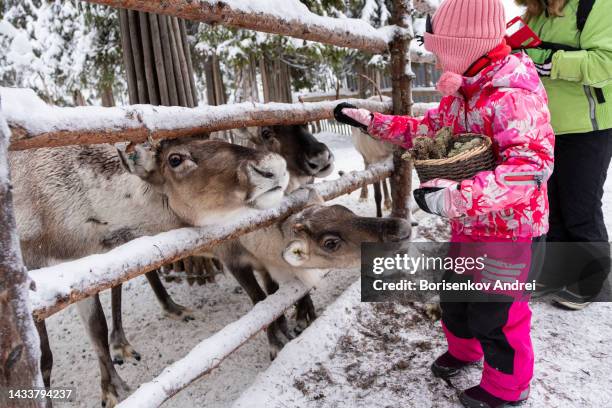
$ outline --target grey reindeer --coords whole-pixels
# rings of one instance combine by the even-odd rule
[[[276,153],[285,159],[290,180],[284,193],[289,193],[306,184],[313,182],[315,178],[323,178],[332,173],[334,166],[334,159],[333,155],[327,146],[316,139],[307,129],[306,125],[296,125],[284,126],[280,125],[257,128],[254,132],[243,128],[239,134],[242,138],[251,142],[260,153]],[[115,363],[121,364],[127,359],[132,358],[139,360],[140,356],[128,341],[122,324],[121,301],[121,286],[116,286],[112,292],[112,320],[113,324],[110,343],[112,356]],[[156,272],[154,271],[146,274],[165,315],[186,320],[191,319],[191,311],[176,303],[165,289]],[[310,296],[306,295],[298,304],[299,317],[314,319],[315,315]],[[243,271],[235,278],[242,284],[248,285],[249,279],[244,277]],[[203,262],[194,256],[188,261],[190,265],[203,265]],[[249,292],[254,290],[245,286],[245,291]],[[213,254],[209,254],[205,257],[209,259]],[[174,265],[167,265],[168,269]]]
[[[239,213],[247,208],[265,208],[279,203],[289,180],[285,161],[275,153],[259,152],[252,149],[219,141],[186,138],[164,141],[154,146],[137,145],[132,153],[123,152],[110,145],[77,146],[9,152],[9,160],[14,186],[14,201],[19,237],[25,263],[29,269],[35,269],[109,250],[134,238],[158,233],[185,226],[202,226]],[[117,404],[119,393],[129,390],[114,368],[109,350],[108,329],[99,296],[95,295],[76,304],[98,358],[101,376],[102,406],[112,407]],[[53,359],[44,320],[36,324],[41,338],[41,365],[45,386],[50,386]]]

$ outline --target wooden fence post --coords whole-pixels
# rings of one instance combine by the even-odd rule
[[[18,404],[8,398],[8,389],[25,389],[42,388],[43,384],[40,369],[40,341],[32,317],[32,311],[28,300],[30,280],[23,264],[16,230],[9,173],[8,150],[10,131],[0,109],[0,317],[0,406],[41,407],[45,406],[45,401],[41,399],[20,400]]]
[[[403,0],[393,0],[393,7],[390,24],[395,24],[398,28],[394,38],[390,44],[391,62],[392,92],[393,114],[398,115],[412,115],[412,97],[411,86],[412,78],[410,74],[410,59],[409,46],[412,39],[404,29],[409,28],[411,15],[409,9],[411,2]],[[412,164],[402,159],[403,149],[399,148],[395,150],[393,158],[395,169],[391,179],[391,191],[393,203],[391,216],[409,219],[411,214],[409,205],[412,188]]]

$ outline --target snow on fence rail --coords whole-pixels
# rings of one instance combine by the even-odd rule
[[[141,142],[151,139],[156,140],[189,136],[218,131],[253,126],[264,126],[278,124],[297,124],[333,118],[333,108],[339,103],[344,101],[376,112],[388,112],[391,108],[391,103],[372,100],[352,99],[292,104],[286,103],[258,103],[246,102],[237,104],[191,108],[142,105],[131,105],[120,107],[95,107],[91,106],[71,107],[51,107],[40,100],[31,90],[0,88],[3,97],[13,102],[2,109],[12,131],[10,149],[15,150],[83,144],[113,143],[124,141]],[[427,106],[416,104],[417,111],[423,111]]]
[[[249,210],[237,220],[227,225],[202,228],[182,228],[152,236],[137,238],[106,253],[89,256],[76,260],[28,272],[35,283],[37,290],[30,295],[35,318],[41,320],[63,309],[71,304],[171,262],[202,251],[208,250],[222,242],[272,224],[282,217],[300,210],[307,202],[309,192],[305,189],[300,189],[285,198],[279,207],[263,211]],[[364,183],[370,184],[390,176],[393,169],[392,161],[373,166],[367,171],[346,173],[337,180],[319,183],[312,185],[326,201],[361,188]]]
[[[248,102],[237,104],[214,106],[203,106],[195,108],[136,105],[109,108],[88,106],[59,108],[37,103],[33,109],[31,101],[36,95],[28,95],[24,92],[11,92],[4,87],[1,93],[22,96],[11,99],[12,103],[3,109],[12,132],[10,149],[14,150],[82,144],[114,143],[123,141],[142,142],[150,138],[154,140],[183,137],[223,130],[252,126],[263,126],[277,124],[296,124],[332,118],[335,105],[341,101],[329,101],[314,103],[293,104],[283,103],[269,103],[265,104]],[[349,99],[345,101],[373,111],[385,112],[390,110],[392,104],[365,100]]]
[[[389,26],[377,29],[362,19],[324,17],[313,13],[302,3],[297,0],[271,0],[265,1],[225,0],[175,0],[153,1],[131,0],[85,0],[91,2],[116,7],[160,14],[167,14],[196,21],[283,35],[343,47],[348,47],[372,53],[385,53],[388,49],[388,43],[400,28],[395,26]],[[404,35],[412,36],[411,30],[404,30]]]
[[[150,408],[157,407],[187,386],[220,365],[223,360],[281,315],[307,293],[309,289],[297,280],[281,286],[276,292],[254,306],[253,309],[239,319],[229,324],[212,336],[204,340],[197,345],[185,356],[164,369],[161,374],[149,382],[143,384],[133,393],[116,407],[121,408]]]

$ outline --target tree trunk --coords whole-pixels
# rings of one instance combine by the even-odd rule
[[[367,76],[366,66],[363,62],[358,60],[355,64],[355,70],[357,74],[357,81],[358,97],[361,99],[365,99],[367,96],[368,81],[366,80],[365,76]]]
[[[120,10],[121,35],[124,54],[124,64],[126,69],[129,95],[131,104],[143,104],[193,107],[197,105],[197,97],[191,57],[184,27],[180,21],[175,17],[151,14],[145,12]]]
[[[260,76],[261,74],[264,102],[265,103],[270,102],[270,81],[268,76],[268,72],[266,68],[266,60],[263,55],[259,60]]]
[[[204,73],[206,86],[207,104],[212,105],[216,105],[216,101],[217,99],[215,94],[215,90],[213,85],[214,81],[214,76],[213,59],[212,54],[206,57],[204,64]]]
[[[9,130],[0,109],[0,227],[0,286],[0,406],[15,406],[15,401],[4,400],[9,389],[23,389],[44,388],[40,370],[40,341],[32,317],[32,311],[28,300],[30,281],[22,260],[13,209],[8,159]],[[45,400],[39,400],[20,400],[19,407],[45,407]]]
[[[77,89],[73,91],[73,102],[75,106],[85,106],[86,104],[85,99],[82,94],[80,90]]]
[[[227,103],[227,95],[225,90],[225,86],[223,81],[221,68],[219,59],[215,53],[212,57],[213,81],[213,86],[215,91],[215,95],[216,105],[222,105]]]
[[[292,103],[293,100],[291,82],[291,75],[289,67],[279,56],[275,56],[273,60],[268,56],[265,56],[260,59],[260,70],[262,78],[262,82],[264,93],[264,102],[277,102]]]
[[[130,103],[137,103],[138,98],[135,67],[133,61],[134,57],[132,52],[129,31],[129,22],[128,11],[124,9],[119,9],[121,39],[123,55],[124,65],[126,71],[129,99]]]
[[[410,67],[410,56],[408,52],[411,39],[405,35],[401,35],[398,31],[390,45],[391,58],[392,94],[393,114],[398,115],[412,115],[411,77],[407,74],[407,67]],[[410,219],[410,209],[409,205],[412,188],[412,163],[401,159],[402,150],[398,148],[394,153],[393,159],[395,168],[391,180],[391,187],[393,204],[391,216]],[[410,17],[410,12],[408,3],[402,0],[393,0],[393,8],[390,23],[405,28]]]
[[[115,106],[115,102],[114,97],[112,86],[109,84],[105,84],[107,85],[102,85],[100,92],[101,92],[101,98],[102,106],[105,107],[111,107]]]

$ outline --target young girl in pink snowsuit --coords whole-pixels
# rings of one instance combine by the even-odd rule
[[[415,192],[415,200],[424,211],[449,218],[452,229],[451,242],[460,242],[459,248],[470,246],[462,243],[485,243],[487,255],[484,271],[472,278],[478,281],[531,281],[538,262],[531,248],[534,241],[540,241],[548,229],[548,208],[546,182],[552,171],[554,138],[547,107],[547,98],[533,63],[524,53],[511,54],[504,40],[506,27],[503,4],[498,0],[445,0],[429,22],[424,39],[425,48],[434,53],[444,72],[438,84],[439,91],[445,95],[437,108],[431,109],[421,118],[384,115],[341,103],[335,110],[336,119],[360,127],[376,138],[410,149],[415,136],[433,136],[442,127],[452,127],[455,133],[475,133],[487,135],[492,140],[497,158],[497,167],[492,171],[481,171],[471,179],[460,182],[438,179],[423,184]],[[502,302],[447,302],[441,294],[442,322],[449,349],[432,364],[434,375],[446,378],[458,374],[463,367],[484,358],[484,367],[480,384],[461,392],[460,401],[467,407],[498,408],[520,403],[528,397],[534,362],[530,333],[531,312],[527,301],[514,301],[507,297]]]

